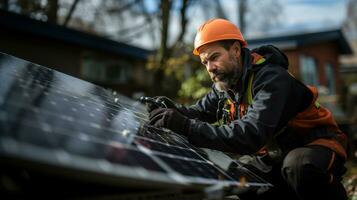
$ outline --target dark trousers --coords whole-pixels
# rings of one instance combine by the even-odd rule
[[[246,199],[265,200],[269,199],[310,200],[315,200],[319,199],[330,200],[346,200],[347,198],[346,192],[341,182],[341,176],[346,172],[346,168],[344,166],[344,160],[329,149],[321,146],[308,146],[296,148],[288,152],[281,163],[273,167],[271,174],[271,182],[275,185],[272,189],[264,193],[259,195],[251,193],[244,194],[239,198]]]

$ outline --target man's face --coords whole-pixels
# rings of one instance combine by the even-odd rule
[[[242,66],[239,60],[240,54],[241,52],[240,47],[238,42],[232,45],[228,51],[215,41],[214,43],[210,43],[205,45],[200,48],[199,53],[200,58],[203,65],[205,65],[206,69],[215,85],[218,90],[223,91],[228,90],[232,85],[236,84],[240,77],[242,73]]]

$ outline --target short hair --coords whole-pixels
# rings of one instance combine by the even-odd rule
[[[218,44],[228,51],[233,44],[237,41],[239,42],[239,41],[234,39],[231,39],[227,40],[222,40],[218,41]]]

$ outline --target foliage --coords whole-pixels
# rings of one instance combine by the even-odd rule
[[[14,1],[8,0],[3,0],[1,1],[0,2],[0,8],[2,9],[11,11],[23,14],[35,19],[49,22],[54,23],[56,23],[58,19],[58,15],[57,13],[59,6],[59,0],[44,1],[40,0],[35,0],[31,1],[25,0],[12,0]]]
[[[162,95],[166,95],[178,99],[182,102],[191,103],[202,97],[209,91],[211,82],[209,77],[205,69],[200,62],[198,58],[192,55],[192,45],[185,45],[178,49],[173,50],[170,58],[166,60],[161,70],[163,71],[163,79],[165,79],[162,86],[163,90],[157,91]],[[149,59],[146,66],[149,70],[153,71],[158,70],[157,60],[155,58],[156,55],[152,55]],[[168,90],[163,89],[167,88]]]
[[[169,59],[165,62],[165,66],[163,66],[164,75],[167,76],[173,76],[178,80],[182,80],[184,77],[184,70],[185,68],[183,66],[188,64],[190,58],[188,54],[183,54],[178,56],[167,58]],[[158,68],[155,56],[157,55],[153,55],[149,57],[147,64],[147,69],[152,70],[158,70]]]
[[[178,57],[170,57],[166,63],[166,67],[164,70],[166,76],[175,75],[176,79],[181,80],[184,78],[184,67],[189,61],[189,55],[185,54],[182,55]]]
[[[115,40],[131,44],[146,46],[155,50],[156,54],[149,58],[147,68],[152,72],[154,85],[148,95],[166,95],[172,97],[178,97],[185,102],[195,100],[203,96],[209,89],[210,82],[206,72],[199,62],[192,55],[193,26],[197,28],[198,24],[208,19],[215,17],[227,18],[233,22],[239,22],[240,27],[244,30],[245,24],[249,23],[249,27],[257,27],[261,29],[272,26],[281,10],[280,1],[270,0],[262,4],[256,4],[256,0],[244,1],[246,0],[233,1],[232,5],[227,6],[222,0],[208,1],[182,0],[160,0],[156,1],[134,0],[107,0],[103,1],[91,0],[46,0],[35,0],[31,1],[23,0],[0,0],[0,8],[13,12],[24,14],[39,20],[55,23],[106,37]],[[231,9],[239,13],[238,18],[234,19]],[[198,16],[192,18],[192,13]],[[264,15],[259,14],[264,11]],[[142,43],[152,43],[147,45]]]
[[[346,163],[346,165],[348,170],[344,177],[343,182],[344,186],[346,189],[346,190],[348,197],[349,200],[356,200],[357,198],[357,163],[353,162],[354,161],[350,161]]]
[[[183,81],[181,85],[181,88],[178,93],[179,97],[186,99],[189,101],[195,101],[201,98],[210,91],[210,87],[208,87],[210,80],[205,68],[201,68],[196,70],[196,71],[193,76]]]
[[[195,67],[200,65],[192,56],[192,46],[185,44],[184,36],[187,28],[187,23],[190,18],[187,17],[188,10],[198,6],[198,7],[202,9],[206,19],[216,17],[227,18],[224,8],[219,0],[215,1],[211,1],[201,2],[201,4],[195,4],[194,1],[186,0],[181,0],[180,9],[180,29],[178,38],[170,46],[168,31],[170,27],[170,14],[175,12],[173,5],[174,1],[166,0],[161,0],[160,3],[161,29],[161,44],[155,55],[149,59],[147,66],[150,70],[154,71],[155,77],[155,88],[161,88],[162,90],[156,90],[152,93],[160,92],[160,95],[167,95],[173,97],[177,95],[182,100],[186,102],[194,101],[204,96],[210,89],[208,86],[210,82],[206,71],[201,67]],[[275,21],[278,17],[278,10],[281,10],[281,7],[274,9],[266,9],[269,4],[265,4],[264,9],[264,15],[258,15],[262,19],[259,24],[271,25],[271,23],[265,23],[265,19],[270,16],[269,21]],[[240,24],[243,28],[246,21],[244,17],[249,9],[246,1],[240,1],[236,4],[239,8],[240,16],[239,14]],[[182,82],[181,87],[178,91],[178,93],[174,93],[173,89],[177,88],[175,83]],[[206,10],[216,10],[216,16],[210,16]],[[255,12],[260,13],[263,11],[257,9]],[[167,84],[174,83],[170,88]],[[281,3],[274,3],[275,7]],[[169,81],[163,81],[168,78],[170,77]],[[252,14],[256,19],[256,14]],[[268,1],[271,3],[276,1]],[[172,81],[174,77],[176,81]]]

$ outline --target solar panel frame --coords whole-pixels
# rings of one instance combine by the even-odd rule
[[[78,174],[87,174],[83,178],[88,181],[101,180],[105,183],[111,182],[115,185],[154,188],[204,188],[211,185],[220,184],[228,186],[236,186],[240,184],[240,176],[229,173],[213,162],[209,160],[205,152],[189,143],[185,138],[166,129],[159,129],[145,124],[148,118],[143,105],[117,93],[53,70],[1,53],[0,58],[0,121],[0,163],[10,164],[29,163],[26,167],[41,169],[45,168],[50,173],[58,173],[64,170],[69,177]],[[269,187],[273,186],[236,162],[240,173],[252,180],[257,180],[241,186],[248,187]]]

